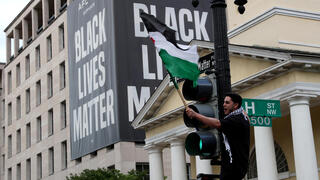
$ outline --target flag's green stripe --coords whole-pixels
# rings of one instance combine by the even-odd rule
[[[195,81],[197,80],[200,73],[199,68],[198,70],[198,65],[182,59],[172,56],[169,54],[168,54],[166,50],[161,49],[159,53],[159,54],[163,61],[167,70],[171,73],[172,76],[176,77],[183,78]]]

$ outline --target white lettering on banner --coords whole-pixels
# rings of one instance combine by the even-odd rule
[[[85,35],[83,26],[81,26],[79,30],[75,31],[74,38],[75,36],[75,50],[76,62],[78,62],[89,54],[91,53],[98,48],[98,46],[103,44],[103,43],[107,41],[105,29],[105,19],[104,21],[105,15],[105,8],[97,14],[93,16],[92,20],[88,21],[87,24],[86,31],[86,35]]]
[[[176,31],[176,40],[179,40],[179,35],[178,30],[177,21],[174,8],[172,7],[166,7],[165,10],[165,24],[170,28]]]
[[[146,29],[144,28],[142,19],[140,17],[140,12],[142,11],[146,13],[149,13],[148,8],[145,4],[137,3],[133,3],[134,17],[134,23],[135,33],[135,37],[148,37],[148,34]],[[150,14],[151,14],[156,17],[156,9],[155,5],[150,5]]]
[[[79,100],[80,100],[84,97],[90,94],[95,90],[96,90],[100,87],[103,87],[105,83],[106,78],[105,69],[104,65],[105,59],[104,51],[101,51],[89,61],[87,63],[83,64],[82,69],[80,66],[78,69],[78,84]]]
[[[200,19],[199,11],[194,11],[195,28],[196,34],[196,39],[200,40],[202,39],[201,37],[201,33],[203,36],[203,40],[208,41],[210,41],[207,31],[205,27],[206,22],[207,18],[208,12],[202,12],[201,18]]]
[[[155,79],[155,73],[150,73],[149,70],[148,49],[147,45],[142,45],[142,54],[143,70],[143,78],[146,79]]]
[[[147,31],[142,25],[143,23],[142,19],[140,17],[140,10],[141,10],[146,13],[148,13],[148,9],[146,5],[144,4],[139,3],[135,3],[133,4],[134,16],[135,33],[135,37],[147,37],[148,35]],[[141,28],[142,27],[142,30]]]
[[[176,31],[176,40],[181,40],[188,43],[193,39],[203,40],[210,41],[205,25],[206,25],[208,14],[208,12],[203,12],[200,15],[200,11],[192,11],[188,9],[182,8],[177,10],[172,7],[165,7],[165,16],[164,23],[170,28]],[[140,12],[144,11],[143,12],[151,14],[156,17],[156,6],[151,4],[149,9],[147,5],[140,3],[133,3],[134,29],[135,37],[147,37],[148,35],[146,28],[144,27],[142,19],[140,17]],[[192,25],[187,29],[186,22]],[[148,12],[150,8],[150,13]],[[164,8],[159,8],[162,9]],[[178,21],[177,19],[178,16]]]
[[[150,87],[143,87],[142,85],[140,95],[140,101],[139,99],[136,86],[129,86],[127,87],[128,101],[128,108],[129,122],[133,121],[134,119],[134,109],[136,109],[136,112],[139,112],[147,101],[149,99],[150,95]]]
[[[149,70],[148,46],[142,44],[142,55],[143,73],[143,78],[146,80],[154,80],[156,79],[156,75],[155,73],[151,73]],[[163,80],[163,68],[162,61],[158,53],[159,52],[156,52],[156,56],[157,72],[157,76],[158,80]]]
[[[156,54],[157,69],[157,74],[158,80],[163,80],[163,65],[162,60],[158,53],[157,54],[157,49],[155,54]]]
[[[185,22],[184,20],[186,16],[188,22],[192,22],[193,20],[191,11],[188,9],[180,9],[179,12],[179,26],[181,39],[186,42],[191,41],[193,38],[194,40],[194,31],[191,29],[187,29],[188,33],[186,35],[185,29],[186,31]]]
[[[73,141],[75,142],[90,135],[95,131],[95,132],[99,131],[104,128],[108,127],[115,124],[114,109],[114,94],[112,89],[107,90],[107,91],[100,94],[81,106],[72,110],[73,116]]]

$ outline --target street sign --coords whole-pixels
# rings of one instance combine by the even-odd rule
[[[216,61],[214,59],[214,52],[213,52],[209,54],[200,58],[198,63],[198,67],[200,71],[201,72],[205,72],[207,70],[212,69],[216,69]]]
[[[242,106],[244,110],[248,113],[248,116],[252,116],[271,117],[281,117],[280,105],[280,101],[278,100],[271,100],[253,99],[243,99]]]
[[[253,126],[257,126],[272,127],[272,119],[271,117],[261,116],[249,116],[250,121],[250,125]]]

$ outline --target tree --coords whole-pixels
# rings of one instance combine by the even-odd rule
[[[86,169],[79,174],[72,174],[71,172],[70,176],[67,177],[67,180],[144,180],[144,178],[147,174],[147,172],[146,171],[142,172],[133,170],[129,171],[128,174],[124,174],[119,171],[120,170],[114,169],[99,168],[97,169]]]

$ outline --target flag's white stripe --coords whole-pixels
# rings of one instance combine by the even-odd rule
[[[188,47],[190,48],[186,50],[182,50],[173,45],[171,42],[167,41],[167,39],[159,32],[149,32],[150,37],[152,37],[153,38],[155,42],[155,46],[158,48],[166,50],[170,55],[180,58],[180,59],[188,61],[197,65],[199,57],[197,50],[197,46],[193,45],[195,46]]]

